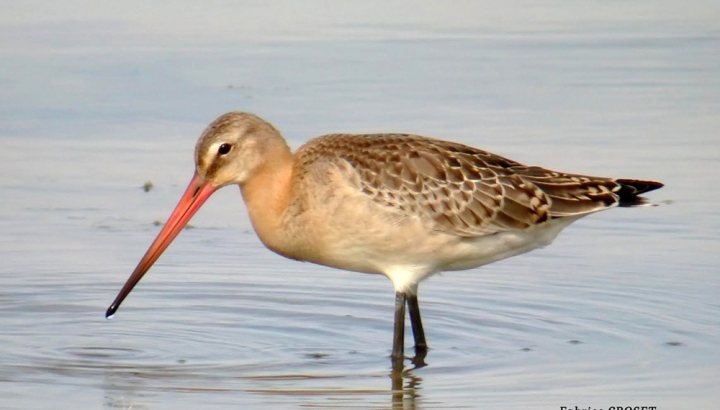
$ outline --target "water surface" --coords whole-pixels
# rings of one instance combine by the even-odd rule
[[[656,406],[660,409],[715,408],[720,380],[719,230],[720,140],[720,35],[715,2],[631,2],[581,3],[555,0],[541,7],[531,2],[459,3],[448,9],[432,3],[391,6],[370,2],[335,6],[333,2],[210,4],[200,7],[181,1],[172,7],[124,3],[110,5],[72,2],[9,3],[0,23],[0,143],[0,407],[9,409],[100,408],[154,409],[271,408],[557,409],[561,406]],[[109,322],[102,314],[156,234],[191,178],[193,143],[206,124],[229,109],[251,111],[274,123],[295,147],[321,133],[403,131],[460,141],[524,162],[566,171],[663,181],[668,186],[650,195],[661,207],[611,210],[574,223],[548,248],[474,270],[436,275],[421,286],[420,298],[430,350],[425,368],[408,367],[399,380],[389,375],[394,293],[388,279],[288,261],[266,250],[253,233],[236,187],[225,188],[212,197]],[[148,179],[155,185],[148,193],[141,188]]]

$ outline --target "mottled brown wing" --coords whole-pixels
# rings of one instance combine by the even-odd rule
[[[548,170],[540,167],[519,165],[509,168],[514,172],[524,181],[533,185],[543,192],[549,199],[551,206],[549,212],[551,217],[581,216],[616,206],[619,201],[619,193],[622,185],[610,178],[597,177],[564,173]]]
[[[300,162],[323,160],[346,161],[358,174],[358,189],[380,204],[399,209],[410,215],[415,215],[434,221],[435,229],[467,237],[472,237],[510,230],[525,229],[554,217],[585,214],[611,206],[618,200],[606,185],[614,183],[608,179],[596,179],[553,172],[537,167],[527,167],[514,161],[474,148],[455,143],[402,134],[386,134],[352,135],[339,134],[318,137],[298,150]]]

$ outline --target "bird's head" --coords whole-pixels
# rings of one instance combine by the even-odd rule
[[[272,162],[272,157],[277,150],[284,151],[289,149],[277,130],[269,123],[252,114],[241,112],[231,112],[221,116],[207,127],[197,142],[195,150],[196,172],[201,179],[210,183],[217,188],[232,184],[242,184]]]
[[[195,151],[196,171],[181,199],[157,237],[139,263],[107,311],[106,317],[112,317],[121,303],[207,199],[218,189],[227,185],[244,183],[267,167],[273,166],[275,156],[289,154],[289,149],[277,130],[270,124],[254,115],[241,112],[231,112],[221,116],[209,125],[198,140]]]

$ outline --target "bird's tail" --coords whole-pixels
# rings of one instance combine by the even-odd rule
[[[664,186],[662,183],[653,181],[648,181],[628,179],[618,179],[614,182],[620,184],[621,188],[616,194],[619,196],[619,207],[629,207],[653,205],[645,198],[638,195],[658,189]]]

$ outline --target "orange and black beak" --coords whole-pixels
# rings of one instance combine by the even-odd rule
[[[187,189],[166,223],[129,278],[115,299],[106,312],[106,318],[111,318],[116,312],[122,302],[169,245],[211,194],[218,189],[210,183],[202,179],[196,172]]]

